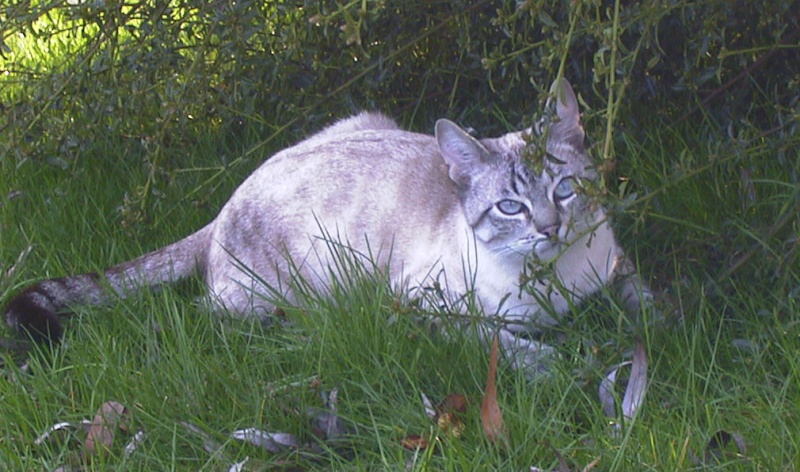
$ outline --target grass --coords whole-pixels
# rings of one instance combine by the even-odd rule
[[[528,384],[520,374],[506,369],[499,372],[500,402],[513,439],[508,450],[488,443],[482,433],[478,409],[488,364],[486,352],[467,330],[442,338],[409,316],[397,316],[396,294],[368,277],[288,315],[294,324],[287,327],[220,319],[207,313],[194,299],[203,290],[194,282],[98,307],[85,307],[69,322],[66,343],[50,352],[33,351],[28,371],[18,370],[19,360],[6,355],[0,387],[0,460],[7,470],[47,470],[79,462],[80,432],[38,447],[32,441],[54,423],[90,418],[105,400],[118,400],[131,409],[133,428],[146,430],[147,438],[135,453],[125,458],[119,445],[86,467],[92,470],[223,470],[248,456],[248,471],[288,466],[331,469],[382,469],[449,470],[553,468],[558,466],[557,451],[570,463],[583,466],[599,458],[600,470],[684,470],[696,468],[692,456],[703,456],[708,441],[719,430],[741,434],[749,447],[742,458],[733,449],[709,470],[792,470],[798,458],[800,332],[796,323],[798,275],[796,264],[775,275],[781,283],[755,281],[740,273],[721,283],[712,279],[719,272],[695,245],[701,240],[729,251],[727,244],[739,244],[741,253],[752,249],[761,218],[734,217],[733,228],[756,227],[727,237],[715,236],[727,218],[721,197],[736,191],[715,186],[717,168],[693,177],[675,181],[682,189],[673,196],[668,185],[638,210],[657,223],[622,233],[635,244],[644,273],[655,273],[669,322],[653,325],[640,332],[648,347],[651,381],[642,413],[617,436],[611,433],[597,398],[597,385],[607,369],[630,353],[634,336],[620,321],[614,300],[602,297],[577,310],[563,331],[562,358],[549,378]],[[18,168],[4,160],[0,187],[21,193],[0,206],[4,271],[29,245],[33,248],[1,286],[5,298],[25,284],[42,277],[93,270],[159,246],[203,225],[247,170],[248,164],[228,172],[208,206],[195,207],[181,197],[202,185],[215,173],[215,154],[202,142],[187,165],[208,170],[182,173],[161,198],[151,221],[122,225],[126,218],[118,207],[131,183],[147,179],[146,171],[119,160],[98,158],[119,152],[111,136],[65,168],[29,163]],[[312,437],[305,409],[323,407],[320,393],[339,388],[339,415],[353,424],[353,437],[320,457],[290,452],[273,454],[226,438],[234,430],[251,427]],[[464,394],[471,400],[462,437],[448,437],[424,413],[420,391],[437,401],[452,393]],[[670,168],[653,166],[678,150],[630,142],[639,182],[670,180]],[[764,211],[773,206],[780,210],[796,190],[766,176],[758,185]],[[440,439],[436,447],[416,454],[401,447],[402,439],[413,434]],[[203,438],[181,426],[181,421],[195,424],[225,446],[217,455],[204,450]],[[674,214],[676,208],[700,215],[716,227],[704,227],[693,214]],[[782,296],[781,286],[793,287],[795,298]],[[745,267],[763,272],[764,260]]]
[[[147,439],[127,458],[120,443],[82,467],[88,470],[225,470],[248,457],[247,469],[502,470],[557,469],[560,455],[571,465],[583,467],[598,459],[596,470],[795,470],[799,462],[800,370],[800,258],[798,254],[798,137],[770,135],[732,143],[717,139],[711,118],[673,126],[647,118],[642,136],[619,132],[620,173],[632,183],[613,206],[621,238],[654,284],[664,319],[630,329],[612,296],[601,296],[574,310],[572,320],[553,335],[563,339],[552,375],[533,382],[506,368],[498,374],[499,400],[512,440],[507,448],[488,443],[483,434],[478,410],[488,368],[487,352],[468,329],[441,336],[407,313],[384,284],[368,276],[356,277],[330,298],[314,299],[287,314],[292,323],[270,325],[212,317],[196,299],[203,291],[196,280],[99,307],[83,307],[67,324],[67,341],[53,350],[35,350],[24,359],[4,349],[0,387],[0,470],[54,470],[60,466],[81,464],[82,432],[70,432],[40,446],[33,441],[56,422],[90,419],[104,401],[118,400],[131,410],[131,428],[146,431]],[[149,161],[149,150],[133,136],[95,131],[62,154],[55,152],[65,139],[48,127],[37,139],[49,153],[28,159],[0,158],[0,302],[28,283],[47,277],[97,270],[168,243],[208,223],[239,182],[267,155],[241,152],[242,146],[214,133],[175,146],[166,171]],[[629,357],[637,337],[645,342],[650,363],[649,388],[640,414],[614,435],[599,405],[597,388],[609,368]],[[352,434],[339,444],[322,443],[322,450],[270,452],[228,438],[233,430],[254,427],[314,440],[306,410],[325,406],[321,394],[338,388],[337,414],[349,423]],[[437,402],[449,394],[464,394],[470,400],[461,436],[453,437],[426,416],[420,392]],[[718,430],[741,435],[748,447],[743,456],[730,444],[720,459],[698,464]],[[431,439],[437,446],[416,453],[403,448],[401,442],[412,434]],[[205,450],[203,437],[181,425],[190,422],[223,446],[216,453]],[[259,140],[244,133],[245,148]],[[270,144],[275,151],[292,138]],[[19,150],[27,142],[17,136]]]

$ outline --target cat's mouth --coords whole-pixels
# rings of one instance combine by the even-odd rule
[[[561,242],[556,238],[537,238],[533,240],[532,252],[539,260],[548,261],[556,257],[561,252]]]
[[[556,257],[562,251],[561,242],[553,238],[544,238],[540,236],[535,236],[520,240],[516,242],[499,248],[498,252],[505,255],[514,255],[520,257],[533,257],[546,262]]]

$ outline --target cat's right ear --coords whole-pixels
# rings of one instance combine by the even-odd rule
[[[468,187],[470,183],[470,176],[474,174],[477,166],[481,165],[488,152],[482,144],[453,122],[445,119],[441,119],[436,122],[435,129],[435,135],[439,149],[449,169],[449,176],[460,188]]]
[[[577,98],[569,82],[564,78],[560,78],[555,80],[551,87],[550,93],[551,97],[548,101],[546,107],[552,106],[552,100],[555,100],[555,108],[558,119],[550,128],[550,137],[554,142],[565,141],[574,138],[578,144],[582,144],[584,137],[583,129],[580,123],[580,112]]]

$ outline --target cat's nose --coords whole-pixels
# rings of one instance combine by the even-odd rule
[[[543,228],[537,228],[540,234],[544,236],[549,239],[556,237],[558,233],[559,225],[557,224],[552,224],[544,226]]]

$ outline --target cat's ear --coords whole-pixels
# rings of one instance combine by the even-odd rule
[[[469,186],[471,175],[475,174],[476,168],[482,164],[488,152],[482,144],[453,122],[445,119],[441,119],[436,122],[435,129],[435,136],[441,153],[448,166],[450,178],[458,185],[464,187]]]
[[[551,100],[555,100],[556,110],[558,121],[552,124],[550,130],[550,134],[551,138],[558,141],[562,140],[566,140],[574,136],[582,141],[584,137],[584,133],[580,123],[580,112],[577,98],[569,82],[564,78],[560,78],[555,81],[551,87]]]

